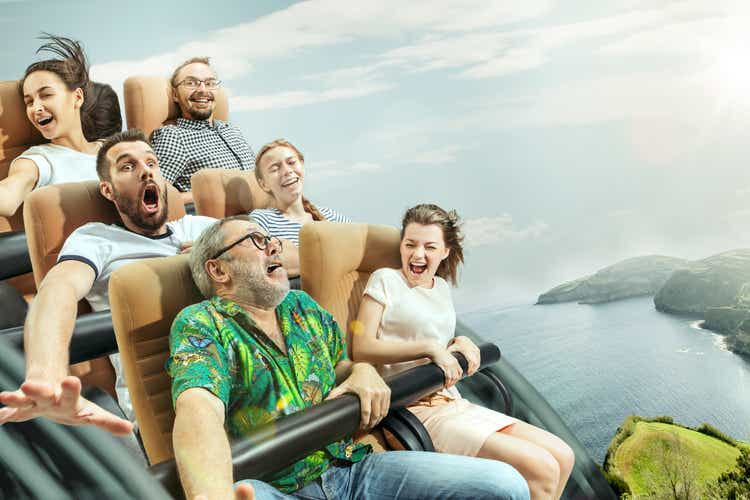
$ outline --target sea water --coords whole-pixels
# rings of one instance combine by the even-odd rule
[[[547,305],[518,305],[462,315],[461,319],[484,338],[497,344],[506,358],[518,368],[552,405],[598,463],[602,462],[608,445],[617,428],[628,414],[647,416],[668,415],[684,425],[695,426],[706,421],[736,439],[750,441],[750,362],[728,351],[724,345],[722,336],[701,328],[695,319],[656,312],[650,296],[597,305],[581,305],[574,303]]]

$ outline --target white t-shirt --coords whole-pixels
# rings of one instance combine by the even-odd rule
[[[37,165],[39,175],[37,183],[34,189],[49,185],[67,182],[74,182],[94,180],[98,180],[96,169],[96,155],[84,153],[59,145],[49,143],[33,146],[28,149],[15,159],[22,158],[31,160]]]
[[[390,341],[414,341],[433,340],[443,346],[447,346],[455,334],[456,316],[452,300],[450,286],[443,278],[435,276],[433,287],[429,289],[421,286],[410,287],[400,270],[389,268],[381,268],[372,273],[363,293],[371,297],[384,306],[383,314],[376,335],[378,339]],[[382,376],[389,376],[428,362],[426,359],[383,365],[380,370]],[[454,387],[448,390],[454,397],[458,397],[458,392]]]
[[[92,287],[86,298],[94,311],[109,310],[108,283],[113,272],[121,266],[147,258],[177,255],[181,250],[181,243],[197,240],[203,230],[217,220],[209,217],[187,215],[180,219],[167,223],[167,233],[159,236],[147,236],[136,233],[118,224],[88,223],[75,230],[66,240],[59,254],[58,261],[76,260],[87,264],[93,268],[96,276]],[[116,373],[116,389],[119,403],[127,417],[134,421],[134,416],[118,353],[110,356]]]

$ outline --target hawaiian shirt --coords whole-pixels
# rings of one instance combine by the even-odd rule
[[[210,299],[186,308],[176,317],[170,332],[170,355],[166,368],[172,379],[172,399],[174,404],[181,392],[194,387],[205,388],[224,402],[226,410],[225,426],[232,437],[243,436],[257,427],[321,402],[335,386],[335,365],[346,358],[345,338],[331,314],[322,308],[305,292],[292,290],[275,309],[289,355],[284,354],[243,309],[233,301],[215,296]],[[284,493],[293,492],[319,477],[330,465],[333,460],[356,462],[364,458],[371,450],[371,446],[354,444],[351,437],[328,445],[276,473],[269,482]]]

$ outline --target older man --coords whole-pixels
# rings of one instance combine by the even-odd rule
[[[254,168],[255,162],[254,154],[239,129],[230,123],[214,119],[215,93],[221,83],[216,74],[209,64],[209,57],[188,59],[176,68],[171,78],[172,98],[179,108],[181,116],[174,125],[168,125],[155,130],[152,137],[152,143],[159,160],[164,177],[183,193],[183,201],[192,201],[191,188],[191,175],[204,168],[221,168],[247,170]]]
[[[347,361],[345,339],[330,313],[319,307],[305,292],[289,290],[287,276],[280,259],[281,242],[268,236],[244,215],[221,220],[205,231],[192,250],[190,262],[194,280],[207,300],[184,309],[175,320],[170,337],[171,356],[168,362],[176,417],[173,435],[175,455],[187,497],[231,498],[233,481],[230,448],[227,435],[241,436],[261,425],[348,392],[360,397],[362,427],[371,428],[388,413],[390,390],[371,365]],[[499,461],[421,452],[389,452],[373,454],[369,446],[354,443],[350,437],[328,445],[276,473],[269,484],[251,481],[259,497],[350,498],[528,498],[528,486],[515,469]]]

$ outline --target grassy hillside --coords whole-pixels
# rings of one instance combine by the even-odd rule
[[[608,459],[608,469],[616,472],[627,482],[634,495],[643,495],[652,491],[655,481],[665,476],[664,461],[669,460],[683,464],[688,463],[697,484],[701,485],[714,480],[722,473],[733,468],[739,455],[739,449],[716,438],[680,426],[657,422],[636,421],[632,430],[632,434],[619,444]]]

